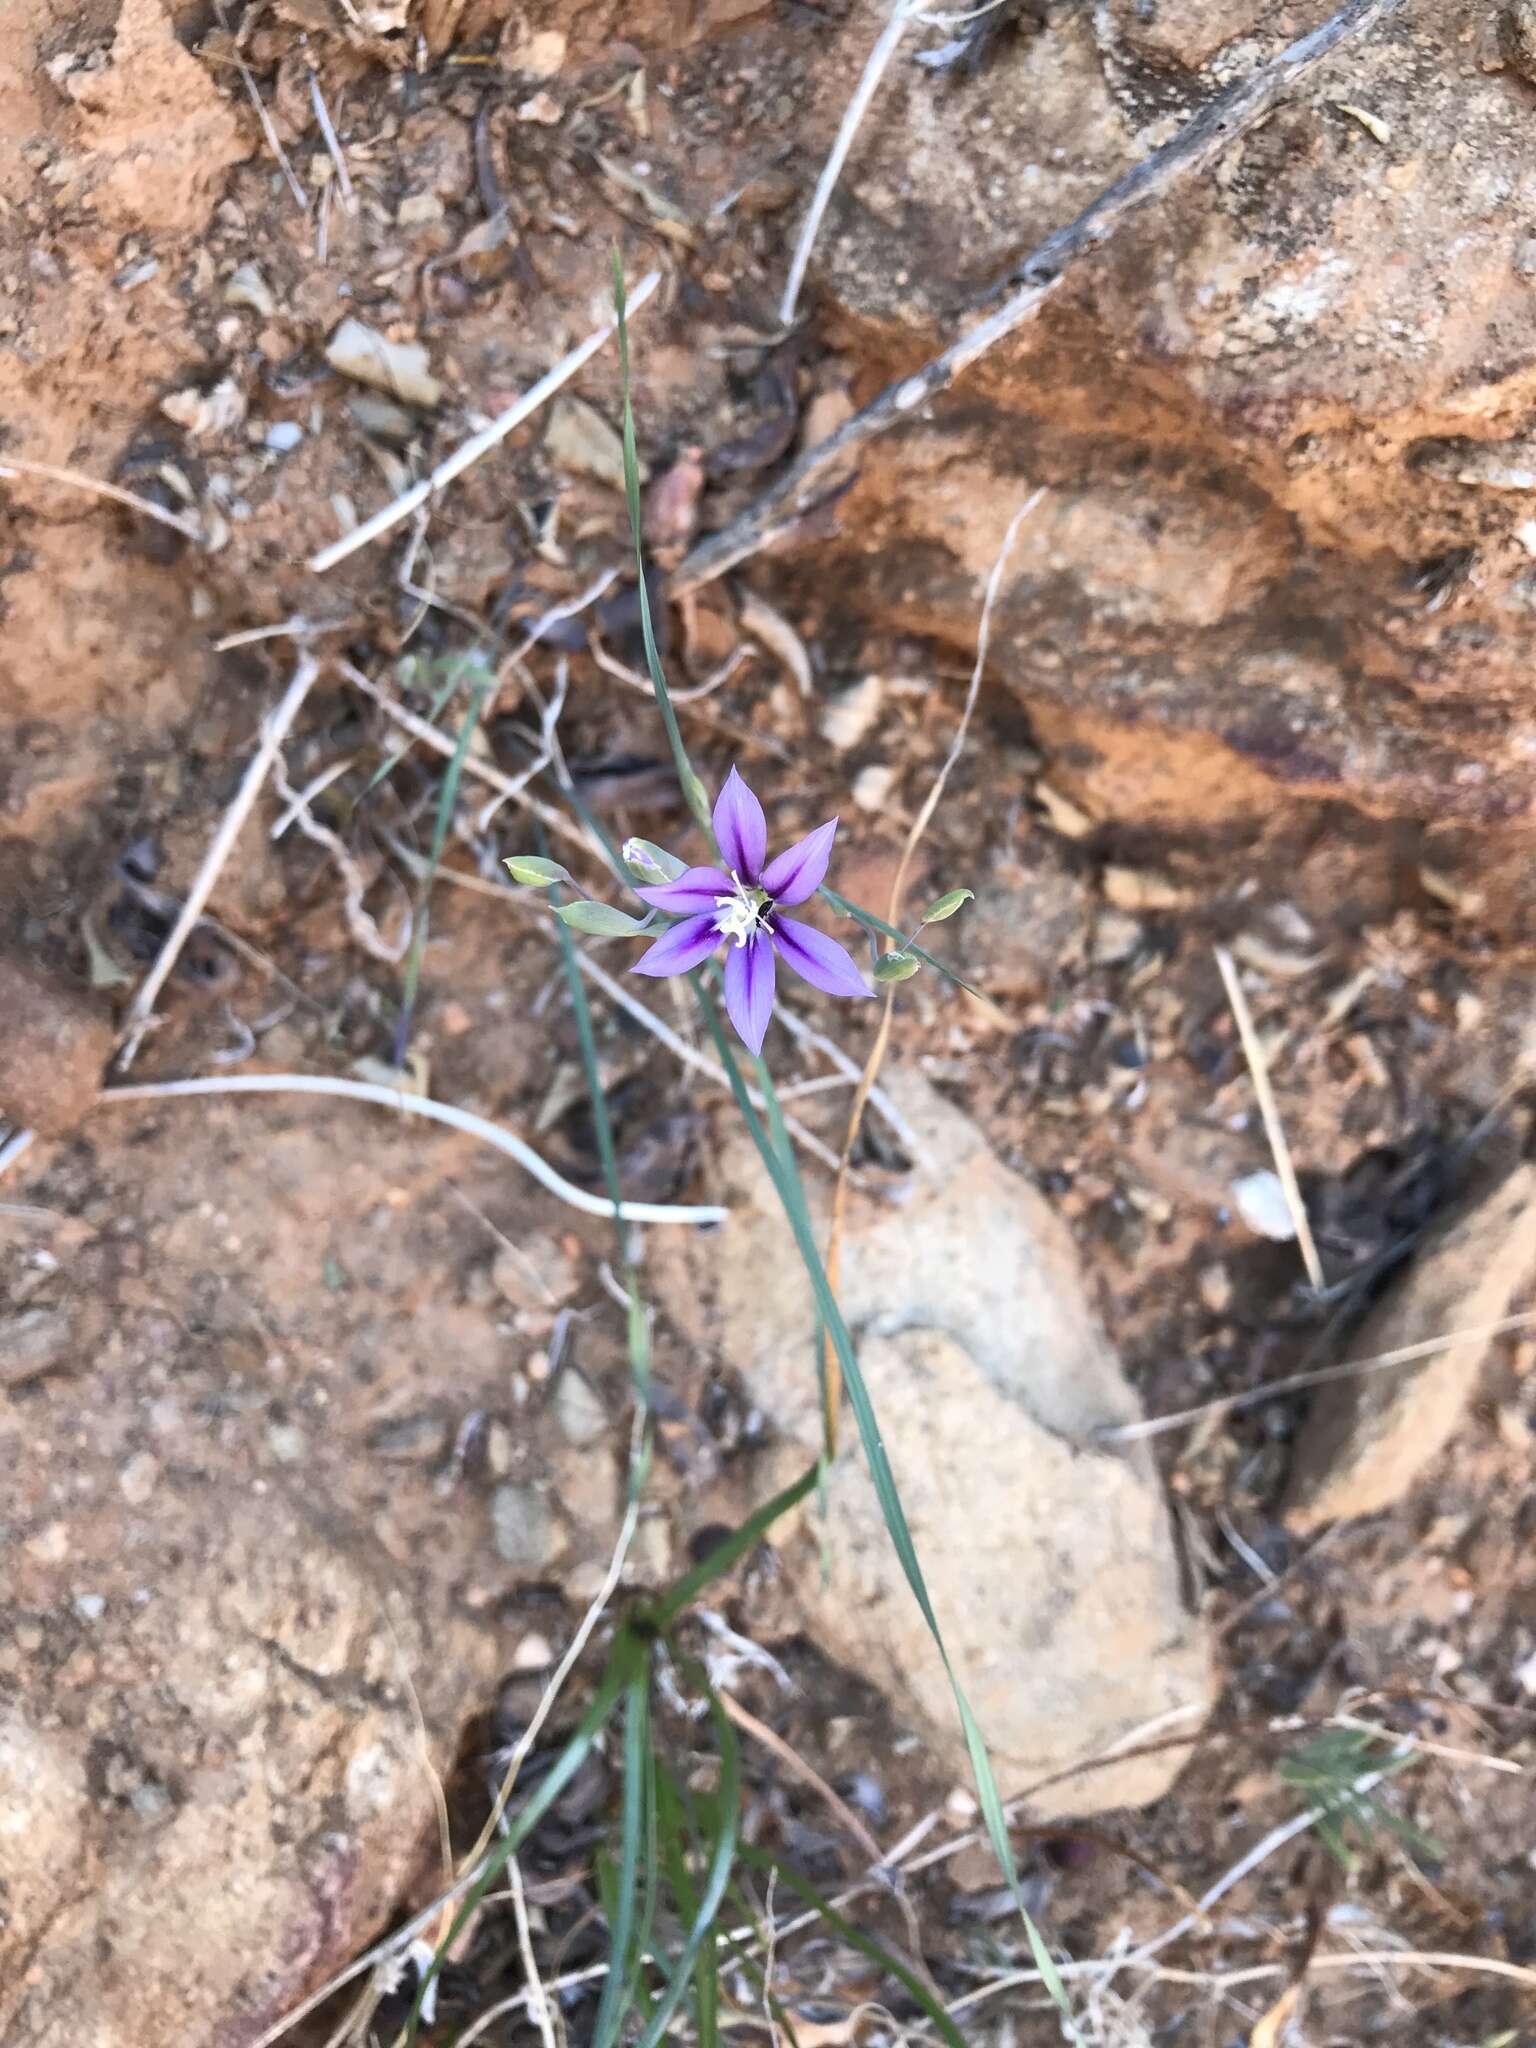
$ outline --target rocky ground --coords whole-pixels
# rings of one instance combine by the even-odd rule
[[[310,561],[438,462],[608,318],[611,251],[662,283],[634,320],[635,399],[658,581],[880,387],[930,357],[977,293],[1225,84],[1323,16],[1310,4],[1007,6],[989,35],[915,26],[874,101],[817,244],[801,326],[785,339],[778,300],[806,200],[883,15],[865,0],[650,0],[635,6],[0,0],[0,707],[0,1113],[30,1144],[0,1143],[0,2043],[250,2043],[432,1895],[486,1818],[487,1757],[522,1724],[605,1574],[623,1509],[630,1399],[610,1235],[466,1135],[314,1097],[97,1100],[126,1016],[305,647],[322,667],[133,1060],[132,1080],[301,1071],[367,1081],[407,1054],[417,1086],[524,1136],[583,1188],[601,1185],[575,1027],[546,915],[499,880],[534,826],[494,789],[535,760],[558,669],[547,644],[485,699],[408,1003],[401,999],[445,764],[378,700],[459,729],[456,657],[616,578],[559,640],[571,666],[558,732],[577,793],[606,828],[683,846],[688,830],[637,664],[611,348],[391,537],[317,573]],[[1089,2040],[1512,2042],[1526,2038],[1536,1986],[1536,1583],[1529,1493],[1536,1345],[1517,1325],[1536,1265],[1529,1143],[1532,461],[1536,41],[1524,7],[1410,1],[1335,56],[1208,174],[1132,218],[1023,331],[859,464],[784,544],[661,611],[688,744],[711,786],[739,762],[783,838],[839,811],[838,887],[883,910],[905,836],[957,730],[989,571],[1022,503],[974,725],[907,886],[909,907],[963,884],[976,898],[932,943],[981,997],[927,973],[900,987],[886,1081],[856,1158],[842,1289],[951,1650],[1022,1812],[1026,1884],[1047,1939],[1083,1966],[1150,1946],[1318,1791],[1319,1741],[1408,1747],[1348,1873],[1308,1836],[1282,1840],[1155,1959],[1074,1979]],[[889,1552],[860,1460],[845,1448],[816,1512],[774,1530],[693,1626],[750,1716],[748,1828],[832,1890],[902,1843],[905,1891],[866,1890],[848,1910],[918,1953],[972,2039],[1055,2038],[976,1818],[947,1687]],[[641,987],[685,1055],[594,989],[603,1079],[631,1199],[723,1204],[723,1228],[645,1233],[660,1447],[619,1600],[665,1583],[802,1466],[817,1420],[811,1304],[687,1011]],[[576,1972],[603,1953],[591,1859],[615,1797],[605,1764],[528,1865],[541,1966]],[[779,1958],[802,2044],[924,2037],[857,1951],[816,1937]],[[769,1041],[820,1218],[851,1092],[826,1044],[783,1027]],[[523,1983],[507,1904],[487,1911],[443,1986],[443,2041]],[[1308,1279],[1215,949],[1239,976],[1317,1242]],[[1263,1386],[1456,1333],[1463,1341],[1371,1374],[1249,1400]],[[874,1021],[809,995],[794,1019],[862,1062]],[[79,481],[117,484],[173,523],[106,501]]]

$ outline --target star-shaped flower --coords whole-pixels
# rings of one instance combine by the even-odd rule
[[[804,904],[822,884],[839,820],[831,819],[771,861],[767,861],[767,825],[761,804],[733,767],[714,808],[712,822],[724,867],[694,867],[666,882],[637,889],[643,901],[681,918],[635,962],[632,971],[657,977],[686,973],[704,961],[724,940],[731,943],[724,964],[724,1003],[734,1027],[754,1054],[759,1053],[772,1014],[778,958],[818,990],[838,996],[865,997],[873,994],[846,948],[808,924],[784,915],[784,907]]]

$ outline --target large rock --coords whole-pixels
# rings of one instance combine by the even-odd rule
[[[1214,167],[1147,206],[1070,276],[1035,323],[979,361],[955,391],[862,455],[859,481],[840,507],[851,577],[867,614],[972,647],[982,585],[1010,516],[1035,484],[1051,492],[1021,532],[992,622],[993,667],[1024,699],[1057,781],[1102,815],[1181,834],[1257,839],[1315,798],[1494,836],[1510,855],[1496,877],[1470,843],[1493,915],[1536,922],[1529,853],[1536,747],[1526,679],[1533,573],[1536,256],[1529,211],[1536,180],[1536,94],[1500,53],[1485,0],[1405,8],[1348,43]],[[816,250],[825,313],[866,374],[900,375],[937,350],[980,289],[1173,130],[1194,106],[1331,11],[1329,0],[1278,11],[1264,0],[1157,6],[1112,0],[1092,8],[1053,8],[1042,28],[1024,10],[975,75],[895,62],[861,131]],[[831,135],[846,103],[848,65],[877,35],[882,0],[858,0],[805,119],[808,136]],[[805,581],[808,599],[836,582],[822,545]]]
[[[1415,1362],[1334,1382],[1319,1393],[1297,1444],[1285,1515],[1298,1529],[1377,1512],[1400,1499],[1441,1453],[1471,1401],[1490,1343],[1486,1335],[1473,1335]],[[1459,1331],[1477,1333],[1506,1316],[1516,1294],[1536,1279],[1536,1168],[1521,1165],[1488,1197],[1454,1217],[1426,1243],[1406,1277],[1357,1334],[1349,1349],[1362,1359],[1379,1357]]]
[[[1135,1418],[1139,1409],[1089,1303],[1070,1236],[1039,1194],[997,1161],[974,1125],[910,1072],[886,1082],[921,1150],[901,1202],[853,1196],[839,1287],[945,1640],[1008,1788],[1020,1786],[1108,1749],[1154,1718],[1184,1709],[1193,1728],[1212,1697],[1208,1646],[1186,1604],[1166,1506],[1148,1460],[1095,1445],[1095,1429]],[[733,1217],[714,1240],[660,1248],[676,1312],[709,1334],[781,1429],[812,1450],[819,1440],[812,1299],[771,1186],[745,1142],[727,1161]],[[823,1586],[816,1543],[805,1537],[803,1591],[812,1630],[833,1657],[877,1679],[922,1728],[947,1770],[966,1772],[965,1749],[943,1670],[886,1534],[851,1417],[844,1417],[845,1443],[831,1478],[830,1572]],[[1041,1814],[1079,1813],[1156,1798],[1178,1772],[1177,1756],[1131,1759],[1039,1795]]]

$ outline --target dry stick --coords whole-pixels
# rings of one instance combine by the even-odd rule
[[[860,1818],[813,1767],[778,1733],[751,1713],[723,1688],[716,1694],[723,1711],[757,1744],[768,1751],[793,1775],[813,1791],[861,1850],[871,1867],[881,1867],[884,1859],[878,1843]]]
[[[217,1094],[315,1094],[378,1105],[432,1120],[481,1140],[514,1160],[552,1195],[584,1213],[611,1219],[616,1211],[611,1199],[594,1195],[566,1180],[526,1143],[507,1129],[460,1107],[378,1084],[323,1075],[256,1074],[192,1078],[105,1088],[97,1098],[99,1103]],[[641,1223],[717,1223],[726,1220],[729,1211],[714,1205],[668,1205],[623,1201],[618,1207],[619,1220]]]
[[[22,1156],[35,1140],[36,1133],[29,1128],[19,1127],[10,1132],[0,1144],[0,1175],[4,1174],[13,1163]]]
[[[1055,232],[982,299],[983,307],[1006,294],[967,331],[920,371],[891,385],[831,435],[808,451],[739,518],[692,550],[670,585],[674,597],[696,589],[760,550],[795,523],[831,469],[860,446],[889,430],[946,389],[974,361],[1034,317],[1073,263],[1100,246],[1131,211],[1207,167],[1276,106],[1282,95],[1347,38],[1366,29],[1402,4],[1402,0],[1351,0],[1328,20],[1244,79],[1214,97],[1173,139],[1122,176],[1072,222]]]
[[[581,369],[616,333],[614,322],[595,330],[514,403],[437,466],[428,477],[415,484],[352,531],[310,557],[309,570],[320,574],[398,525],[502,441]],[[660,273],[652,270],[636,286],[626,302],[630,317],[651,298],[660,281]]]
[[[308,196],[296,175],[269,113],[261,98],[254,77],[237,48],[232,58],[259,121],[264,137],[278,164],[293,198],[301,213],[307,215],[309,204]],[[225,33],[231,33],[223,5],[215,0],[215,12]]]
[[[118,1066],[126,1073],[150,1024],[155,1001],[205,907],[225,863],[267,777],[289,729],[320,672],[318,662],[306,652],[300,658],[283,697],[263,723],[261,741],[207,851],[173,927],[133,999],[124,1024]]]
[[[518,1859],[515,1855],[508,1861],[507,1872],[512,1901],[517,1939],[528,1992],[527,2010],[541,2038],[542,2048],[558,2048],[549,2000],[543,1984],[534,1950],[522,1876]]]
[[[800,292],[825,212],[858,129],[915,11],[916,0],[896,0],[892,16],[872,49],[819,178],[797,242],[779,310],[781,325],[790,328],[796,317]]]
[[[325,102],[317,73],[312,68],[309,73],[310,94],[319,127],[336,173],[337,184],[343,207],[349,213],[355,211],[356,197],[342,148]]]
[[[1270,1081],[1268,1066],[1231,953],[1218,945],[1213,950],[1234,1015],[1278,1175],[1311,1287],[1319,1295],[1325,1287],[1325,1278]]]
[[[589,851],[586,835],[568,819],[565,813],[525,793],[514,779],[471,751],[462,760],[462,772],[481,780],[527,810],[552,832]],[[347,660],[337,663],[338,671],[380,707],[389,719],[440,755],[451,760],[456,752],[455,742],[428,721],[413,714]]]
[[[66,485],[112,501],[171,528],[195,543],[201,544],[204,539],[202,528],[191,515],[178,514],[121,486],[95,478],[72,468],[41,463],[6,454],[0,461],[0,478],[31,477]]]
[[[1340,1380],[1409,1364],[1457,1344],[1489,1341],[1536,1324],[1536,1312],[1524,1312],[1489,1324],[1459,1329],[1371,1357],[1308,1370],[1182,1410],[1128,1424],[1107,1426],[1093,1432],[1098,1441],[1110,1443],[1137,1441],[1178,1429],[1217,1413],[1247,1409],[1283,1395]]]
[[[1001,579],[1020,525],[1039,503],[1044,491],[1036,489],[1011,519],[987,580],[978,628],[976,655],[961,716],[946,757],[906,837],[890,891],[886,923],[898,926],[910,861],[937,808],[948,779],[963,750],[984,671],[990,635],[990,620]],[[829,1287],[836,1293],[840,1276],[840,1258],[853,1153],[861,1130],[864,1110],[879,1073],[888,1046],[894,1014],[895,983],[886,986],[878,1030],[855,1092],[833,1192],[826,1264]],[[836,1454],[842,1383],[841,1369],[824,1327],[819,1331],[824,1437],[829,1457]]]
[[[313,816],[308,804],[332,781],[351,767],[351,760],[335,764],[304,791],[293,789],[280,762],[274,774],[274,786],[288,807],[272,829],[270,837],[276,841],[290,824],[296,824],[305,837],[325,850],[340,876],[343,889],[343,918],[351,938],[371,957],[389,965],[398,965],[409,949],[414,921],[410,905],[406,903],[401,927],[393,941],[386,939],[375,918],[363,907],[370,881],[339,835]]]

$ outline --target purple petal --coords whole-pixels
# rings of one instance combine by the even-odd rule
[[[733,766],[717,800],[712,815],[713,828],[725,865],[745,881],[756,885],[766,856],[767,836],[765,817],[760,803]]]
[[[734,895],[735,891],[729,876],[720,870],[708,867],[689,868],[668,883],[638,887],[635,892],[642,900],[662,910],[677,914],[714,913],[717,897]]]
[[[631,964],[631,972],[654,976],[666,976],[686,973],[710,955],[721,940],[712,914],[688,917],[657,939],[640,958]]]
[[[798,905],[808,900],[820,886],[825,876],[838,821],[834,817],[775,858],[762,873],[761,887],[780,904]]]
[[[842,997],[867,997],[875,994],[864,981],[854,960],[842,945],[804,922],[777,915],[773,920],[773,943],[788,966],[803,979],[823,992]]]
[[[744,946],[733,946],[726,956],[724,967],[724,999],[727,1012],[737,1032],[754,1054],[759,1054],[773,1009],[776,973],[774,949],[763,936],[755,936]]]

